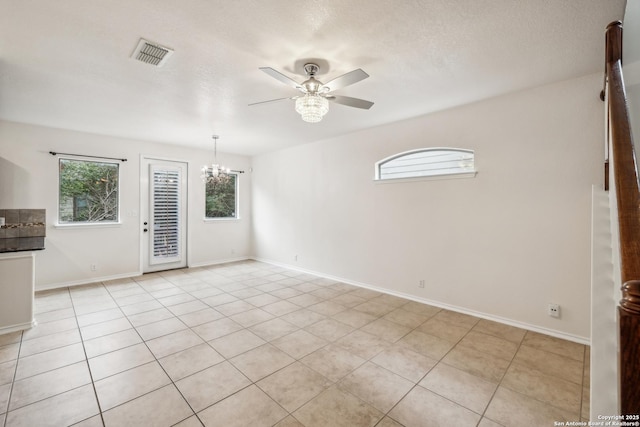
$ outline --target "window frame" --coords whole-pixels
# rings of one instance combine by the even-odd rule
[[[235,176],[235,217],[207,217],[207,210],[206,206],[207,202],[207,182],[204,183],[204,222],[214,222],[237,221],[241,219],[240,212],[240,173],[233,171],[231,171],[225,174]]]
[[[56,221],[53,227],[60,228],[92,228],[117,227],[122,224],[121,205],[121,173],[120,162],[108,159],[98,159],[79,156],[67,157],[69,156],[59,156],[57,164],[57,189],[56,193],[57,205]],[[117,198],[116,219],[107,221],[62,221],[61,218],[61,165],[63,161],[107,164],[115,165],[117,173]]]
[[[376,162],[374,166],[375,170],[374,175],[374,181],[382,183],[395,182],[402,182],[411,181],[452,179],[465,178],[472,178],[477,175],[477,171],[475,163],[475,151],[470,149],[466,149],[447,147],[430,147],[426,148],[413,149],[394,154]],[[467,171],[439,173],[426,175],[419,175],[391,178],[382,178],[381,168],[387,163],[399,158],[423,152],[437,152],[440,151],[446,151],[460,153],[471,153],[473,156],[473,170]]]

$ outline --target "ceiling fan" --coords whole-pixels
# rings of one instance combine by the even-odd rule
[[[325,84],[314,78],[320,67],[314,63],[308,63],[303,66],[308,79],[303,82],[299,83],[270,67],[259,67],[262,71],[283,83],[296,89],[303,94],[296,96],[265,101],[249,104],[250,106],[287,100],[295,100],[295,108],[304,121],[315,123],[321,121],[324,115],[329,111],[329,101],[351,107],[363,109],[369,109],[375,103],[361,99],[345,96],[333,95],[332,92],[365,79],[370,76],[360,68],[337,77]]]

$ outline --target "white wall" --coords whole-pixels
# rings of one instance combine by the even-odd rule
[[[246,171],[240,178],[241,205],[240,209],[242,218],[238,221],[204,222],[204,185],[200,180],[200,168],[213,160],[213,152],[141,141],[121,139],[71,131],[0,121],[0,208],[45,208],[47,212],[47,234],[44,251],[36,252],[36,290],[59,285],[83,283],[101,279],[140,274],[140,249],[141,221],[139,217],[140,201],[140,156],[145,155],[189,162],[188,214],[188,264],[194,266],[245,258],[251,255],[251,208],[250,161],[247,157],[217,154],[221,163]],[[57,212],[58,159],[50,155],[48,151],[128,158],[127,162],[121,163],[120,192],[121,225],[107,228],[56,228]],[[91,263],[99,266],[95,272],[90,270]]]
[[[603,103],[598,99],[603,77],[598,74],[484,101],[475,104],[311,144],[254,157],[253,196],[254,245],[256,257],[452,306],[531,327],[549,330],[573,339],[587,341],[590,333],[590,229],[591,187],[602,182]],[[373,181],[375,161],[409,149],[440,146],[472,149],[476,151],[477,178],[446,180],[380,184]],[[552,319],[545,313],[549,301],[562,305],[562,319]],[[426,287],[420,290],[417,285],[420,279],[426,279]],[[329,114],[340,114],[341,108],[336,105]]]

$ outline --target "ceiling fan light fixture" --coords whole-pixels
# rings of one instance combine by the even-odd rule
[[[302,118],[305,122],[314,123],[320,122],[325,114],[329,111],[329,103],[326,98],[312,93],[308,93],[297,98],[295,104],[295,111],[300,114]]]

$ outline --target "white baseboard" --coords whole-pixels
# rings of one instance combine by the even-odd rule
[[[34,318],[31,322],[29,322],[8,326],[7,326],[0,328],[0,335],[18,331],[29,329],[34,327],[37,326],[37,322]]]
[[[244,256],[241,257],[231,258],[221,260],[201,262],[202,263],[192,263],[188,266],[191,268],[195,268],[211,266],[229,263],[249,260],[253,260],[255,258]]]
[[[251,259],[262,262],[297,271],[364,288],[418,302],[477,317],[535,332],[586,345],[590,345],[590,339],[588,338],[538,326],[523,322],[473,310],[437,301],[387,289],[356,281],[302,268],[292,265],[258,257],[252,257]]]

